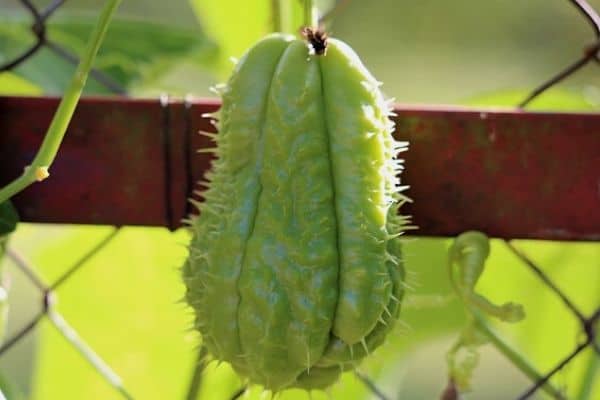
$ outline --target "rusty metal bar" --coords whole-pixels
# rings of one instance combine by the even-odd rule
[[[600,240],[600,114],[538,113],[518,111],[490,111],[437,107],[413,107],[398,105],[396,137],[410,142],[403,182],[411,186],[407,194],[415,201],[403,209],[420,228],[414,234],[441,236],[455,235],[469,229],[479,229],[495,237],[564,240]],[[195,134],[199,130],[215,130],[204,114],[218,109],[216,100],[201,100],[187,103],[172,100],[162,107],[159,100],[114,98],[86,98],[79,105],[60,153],[51,171],[51,178],[42,184],[33,185],[14,199],[23,220],[34,222],[164,226],[173,228],[189,211],[187,200],[194,182],[198,181],[209,166],[210,156],[194,150],[211,146],[208,138]],[[0,186],[15,178],[32,159],[58,103],[57,98],[0,97]]]

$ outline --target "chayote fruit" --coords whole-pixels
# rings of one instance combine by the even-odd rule
[[[217,157],[205,183],[204,202],[198,204],[200,215],[190,221],[193,234],[189,256],[183,268],[187,302],[195,309],[196,325],[212,357],[230,363],[240,375],[275,392],[292,386],[308,389],[327,387],[338,379],[340,372],[354,368],[361,359],[380,345],[398,317],[404,279],[399,239],[405,219],[397,214],[402,198],[397,176],[402,162],[394,157],[406,144],[393,140],[389,106],[374,79],[350,47],[337,39],[323,39],[321,51],[312,43],[275,33],[259,41],[240,60],[227,84],[223,86],[218,135],[214,136]]]

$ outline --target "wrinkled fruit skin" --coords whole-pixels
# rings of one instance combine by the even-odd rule
[[[324,388],[335,382],[342,371],[353,369],[359,361],[381,344],[399,315],[404,279],[399,238],[404,220],[397,212],[400,201],[397,174],[401,166],[395,155],[405,144],[393,140],[388,106],[376,82],[350,47],[338,40],[329,39],[326,55],[311,54],[307,42],[276,33],[261,40],[243,56],[223,91],[215,162],[207,177],[205,201],[199,204],[200,215],[191,222],[193,235],[189,256],[183,268],[187,302],[195,309],[196,326],[213,358],[230,363],[241,376],[274,392],[293,386],[307,389]]]

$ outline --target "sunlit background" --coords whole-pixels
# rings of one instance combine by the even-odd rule
[[[403,103],[439,103],[514,106],[534,88],[580,56],[585,46],[594,42],[594,32],[568,0],[476,0],[369,1],[343,0],[332,16],[330,33],[350,43],[384,86],[385,93]],[[200,338],[191,330],[191,313],[180,301],[183,291],[178,269],[185,257],[188,234],[183,229],[173,234],[162,228],[126,228],[57,291],[57,308],[89,344],[115,371],[136,399],[185,399]],[[232,66],[228,58],[237,56],[269,28],[263,1],[125,0],[95,65],[134,96],[156,97],[165,92],[177,96],[211,96],[208,87],[225,79]],[[465,323],[461,304],[456,300],[445,301],[450,290],[445,271],[447,240],[412,237],[406,239],[406,260],[413,292],[394,336],[361,367],[391,398],[414,400],[438,399],[446,383],[446,353]],[[575,348],[581,335],[577,321],[560,302],[500,241],[493,241],[492,258],[477,288],[496,302],[516,301],[524,304],[528,318],[517,325],[497,324],[497,331],[544,373]],[[10,393],[8,400],[89,399],[117,399],[121,398],[46,321],[0,359],[0,386]],[[599,244],[521,241],[515,242],[588,314],[600,304],[600,248]],[[49,226],[21,224],[9,244],[35,266],[44,278],[50,282],[111,231],[109,227]],[[73,71],[72,65],[45,49],[10,73],[0,74],[0,94],[60,95]],[[480,365],[473,378],[472,399],[514,399],[532,383],[491,346],[482,347]],[[535,108],[592,111],[600,109],[600,76],[598,65],[593,63],[542,97]],[[69,0],[49,22],[49,37],[69,50],[80,51],[102,2],[94,0]],[[0,7],[0,62],[10,59],[34,39],[29,32],[29,18],[17,0],[2,0]],[[40,307],[39,293],[9,260],[4,262],[11,281],[8,337],[33,317]],[[588,400],[600,398],[600,368],[588,349],[552,380],[576,399],[587,371],[595,374],[595,391]],[[210,366],[199,399],[228,399],[242,384],[226,365]],[[329,392],[334,399],[370,399],[374,396],[350,374]],[[110,94],[110,90],[90,79],[88,94]],[[283,399],[307,399],[307,394],[291,391]],[[314,399],[328,398],[324,394],[314,393]],[[600,0],[589,1],[600,10]],[[541,392],[532,398],[547,398]]]

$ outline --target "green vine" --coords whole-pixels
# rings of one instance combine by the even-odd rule
[[[450,383],[461,391],[469,391],[471,378],[479,360],[478,348],[486,343],[490,343],[501,353],[510,360],[513,365],[535,382],[543,377],[524,356],[509,346],[501,337],[496,334],[487,321],[485,316],[491,316],[506,322],[513,323],[521,321],[525,316],[525,312],[520,304],[509,302],[499,305],[494,304],[486,298],[475,291],[475,287],[484,270],[485,262],[489,255],[490,250],[489,239],[482,232],[471,231],[458,235],[449,250],[447,267],[453,289],[462,302],[464,306],[468,321],[459,338],[449,351],[447,357]],[[543,388],[548,394],[557,399],[564,399],[564,394],[550,383],[546,383]]]
[[[4,202],[27,187],[35,182],[41,182],[49,176],[49,170],[58,152],[66,131],[81,95],[96,55],[107,31],[109,23],[121,0],[108,0],[105,4],[79,64],[45,135],[43,142],[31,164],[25,168],[21,176],[17,178],[4,187],[0,189],[0,204]]]
[[[23,174],[0,189],[0,262],[1,264],[9,236],[16,228],[18,217],[16,210],[9,199],[23,190],[36,181],[41,181],[49,177],[49,169],[57,154],[68,126],[81,95],[96,55],[103,40],[110,21],[121,0],[108,0],[105,4],[79,64],[44,137],[43,142],[31,164],[25,168]],[[8,309],[7,301],[8,289],[3,283],[2,268],[0,263],[0,342],[3,335],[5,320]]]

